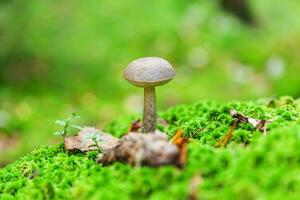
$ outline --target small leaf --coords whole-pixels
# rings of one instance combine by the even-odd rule
[[[79,130],[82,130],[82,127],[77,125],[71,125],[71,127]]]
[[[66,121],[64,120],[57,120],[56,119],[55,124],[57,124],[61,126],[65,126],[66,125]]]
[[[63,134],[63,132],[62,131],[58,131],[53,134],[57,136],[62,136]]]

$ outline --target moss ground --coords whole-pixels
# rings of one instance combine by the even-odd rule
[[[202,180],[197,189],[197,197],[203,199],[297,199],[300,195],[300,126],[299,101],[288,98],[282,98],[278,100],[253,102],[235,102],[224,104],[212,102],[200,102],[190,105],[183,105],[172,108],[160,114],[160,118],[164,119],[170,124],[166,127],[159,125],[157,126],[167,132],[170,138],[179,127],[183,128],[185,135],[191,138],[188,151],[188,159],[186,167],[182,170],[169,166],[158,168],[141,167],[133,168],[127,165],[118,163],[107,167],[95,164],[95,153],[91,152],[87,154],[70,154],[64,151],[61,145],[39,148],[0,170],[0,199],[187,199],[189,194],[191,180],[196,176],[201,176]],[[261,119],[271,119],[275,120],[269,125],[268,135],[266,137],[246,123],[238,126],[227,148],[223,149],[217,149],[213,147],[217,140],[228,131],[232,119],[228,113],[229,108],[233,108],[249,116]],[[118,120],[109,124],[105,130],[119,136],[125,132],[131,118]]]

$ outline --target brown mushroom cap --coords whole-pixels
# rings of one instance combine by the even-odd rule
[[[135,60],[129,64],[127,68],[125,69],[123,74],[124,78],[133,84],[138,87],[152,87],[162,85],[172,80],[175,75],[175,72],[170,63],[163,59],[158,57],[143,57],[145,58],[140,58]]]

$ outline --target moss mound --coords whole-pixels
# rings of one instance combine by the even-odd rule
[[[61,145],[50,147],[43,147],[36,150],[24,157],[0,170],[0,199],[7,199],[187,199],[191,190],[191,184],[193,177],[198,176],[202,177],[196,191],[196,197],[203,199],[296,199],[300,196],[300,125],[299,102],[289,98],[282,98],[278,100],[267,101],[219,104],[214,102],[201,102],[191,105],[184,105],[171,108],[159,116],[170,124],[166,127],[158,125],[160,129],[164,129],[170,136],[181,126],[184,130],[186,136],[192,138],[189,145],[188,160],[186,167],[182,170],[169,166],[158,168],[141,167],[135,168],[119,163],[106,167],[95,164],[95,153],[91,152],[87,154],[70,154],[64,151]],[[261,119],[274,119],[269,126],[268,135],[265,137],[248,124],[240,124],[236,130],[227,148],[223,149],[217,149],[213,147],[217,139],[227,133],[233,118],[227,113],[231,107],[249,116]],[[117,135],[125,131],[128,126],[130,119],[123,119],[110,124],[106,130]]]

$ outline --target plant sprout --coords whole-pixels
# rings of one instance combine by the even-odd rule
[[[66,135],[70,133],[70,128],[73,128],[78,130],[82,130],[82,127],[79,126],[71,123],[74,121],[75,121],[75,120],[80,118],[80,116],[75,113],[72,113],[72,114],[69,118],[61,120],[56,120],[55,123],[56,124],[60,125],[63,129],[60,131],[55,132],[54,135],[63,136],[61,137],[66,137]]]
[[[97,135],[97,132],[93,134],[90,138],[92,141],[93,139],[94,144],[89,145],[89,147],[96,147],[98,152],[101,153],[102,152],[102,148],[100,147],[99,142],[101,142],[99,135]]]

